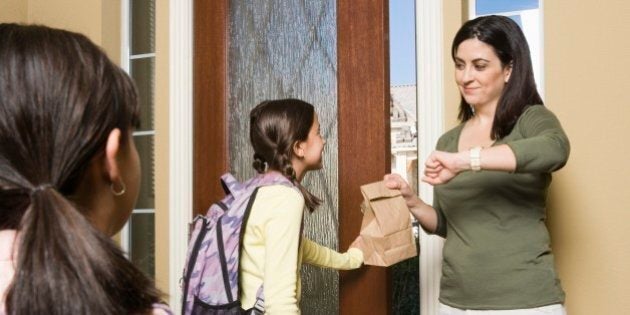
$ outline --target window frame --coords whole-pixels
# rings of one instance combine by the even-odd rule
[[[156,52],[139,54],[132,54],[131,49],[132,43],[131,30],[132,32],[131,1],[129,0],[121,0],[121,68],[127,72],[132,77],[131,68],[132,59],[133,60],[153,58],[155,63]],[[154,220],[155,223],[155,204],[153,208],[134,208],[128,220],[125,224],[120,233],[120,245],[127,257],[131,259],[131,221],[134,214],[153,214]],[[151,130],[134,131],[132,135],[134,137],[145,137],[143,136],[153,137],[154,142],[155,144],[155,125],[153,125]],[[157,246],[157,241],[154,237],[154,246]],[[153,105],[155,111],[155,104],[151,104]]]

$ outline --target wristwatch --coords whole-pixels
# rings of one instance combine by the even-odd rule
[[[470,167],[472,171],[476,172],[481,170],[480,152],[482,148],[478,146],[470,149]]]

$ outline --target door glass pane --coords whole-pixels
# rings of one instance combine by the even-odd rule
[[[408,181],[411,187],[418,188],[417,115],[416,76],[415,25],[415,5],[414,0],[397,0],[390,2],[390,78],[391,82],[390,93],[391,158],[392,172],[399,174]],[[392,266],[392,314],[419,314],[419,258],[417,256]]]
[[[155,52],[154,44],[155,40],[155,0],[130,0],[131,10],[131,54],[134,55],[150,53]]]
[[[154,62],[155,14],[155,0],[131,0],[127,2],[129,12],[128,21],[129,35],[128,39],[129,55],[126,56],[129,67],[128,71],[137,86],[140,109],[140,126],[134,133],[133,139],[139,155],[141,166],[141,180],[138,199],[131,217],[122,232],[123,241],[122,248],[128,252],[130,260],[150,276],[154,278],[154,258],[155,248],[154,215],[155,202],[154,193],[154,132],[153,128],[155,72]]]
[[[130,258],[132,262],[153,279],[155,275],[155,250],[154,213],[133,213],[129,221],[130,237]]]
[[[131,68],[130,73],[135,82],[138,89],[140,106],[140,118],[141,122],[138,131],[144,131],[153,130],[154,110],[154,71],[154,57],[146,57],[148,58],[134,59],[131,60]]]
[[[140,158],[141,168],[141,182],[139,195],[136,204],[136,209],[152,209],[155,207],[154,184],[154,156],[153,152],[154,146],[154,141],[153,136],[149,135],[143,136],[134,136],[134,141]]]
[[[336,0],[315,1],[305,0],[287,2],[283,0],[255,1],[230,0],[228,66],[229,72],[229,146],[231,171],[242,180],[254,175],[255,171],[252,167],[253,153],[249,140],[249,112],[255,105],[264,100],[290,97],[302,99],[314,105],[319,116],[322,132],[327,141],[323,157],[324,169],[308,173],[303,183],[310,191],[323,200],[323,204],[312,214],[305,214],[304,234],[318,243],[336,249],[338,237],[337,116]],[[337,271],[304,265],[302,272],[302,314],[338,314],[338,292],[339,284]]]

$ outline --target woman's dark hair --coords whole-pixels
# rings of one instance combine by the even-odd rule
[[[503,67],[511,67],[510,79],[506,84],[498,102],[491,134],[493,140],[502,138],[509,134],[519,117],[528,106],[539,104],[544,104],[536,89],[529,47],[521,29],[512,19],[502,16],[491,15],[480,17],[466,22],[457,33],[453,41],[451,53],[454,61],[459,46],[463,41],[475,38],[491,46],[500,60]],[[471,107],[462,96],[458,118],[463,122],[471,118],[473,114]]]
[[[253,166],[259,173],[263,173],[268,169],[279,171],[286,177],[301,191],[308,209],[312,212],[322,201],[312,194],[297,181],[295,171],[292,166],[291,162],[293,155],[293,145],[300,141],[306,141],[310,130],[315,118],[314,106],[297,98],[265,101],[257,105],[250,113],[250,138],[254,151],[254,159]]]
[[[14,229],[18,231],[17,239],[16,273],[6,295],[6,314],[118,314],[143,313],[151,310],[152,304],[159,301],[160,295],[153,282],[131,263],[115,243],[91,224],[86,216],[91,209],[83,209],[74,203],[71,197],[85,174],[90,161],[98,154],[103,154],[109,133],[116,127],[126,136],[138,124],[139,110],[136,89],[131,79],[85,36],[67,31],[32,25],[0,24],[0,229]]]

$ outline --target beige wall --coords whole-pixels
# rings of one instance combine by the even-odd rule
[[[460,96],[454,77],[454,64],[451,55],[451,49],[452,41],[461,25],[466,13],[464,10],[465,6],[462,5],[462,1],[443,1],[444,23],[443,45],[444,75],[444,103],[445,101],[444,115],[445,131],[450,129],[458,124],[457,116],[459,108]]]
[[[28,23],[44,24],[51,27],[62,28],[84,34],[97,43],[101,43],[102,36],[101,31],[102,26],[101,22],[102,0],[84,0],[80,1],[74,0],[28,0]]]
[[[120,37],[121,29],[120,14],[121,0],[0,0],[0,22],[11,22],[41,24],[56,28],[60,28],[84,34],[97,44],[103,47],[112,60],[120,62]]]
[[[156,261],[155,270],[157,286],[164,292],[168,293],[169,281],[169,186],[169,150],[169,141],[168,137],[169,131],[169,0],[156,0],[156,53],[155,122],[156,134],[155,151],[155,190],[156,216],[155,220],[156,228],[156,248],[155,253]]]
[[[630,178],[630,93],[630,2],[624,0],[608,1],[584,0],[579,2],[568,0],[544,1],[546,103],[559,117],[571,140],[572,148],[568,165],[555,176],[552,188],[549,224],[561,279],[567,294],[567,306],[571,315],[590,314],[630,314],[630,186],[627,182]]]
[[[23,23],[27,21],[27,1],[23,0],[0,0],[0,23],[11,23],[9,22],[18,23]]]

